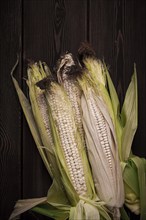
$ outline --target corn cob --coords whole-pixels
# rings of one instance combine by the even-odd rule
[[[123,187],[122,174],[118,154],[118,149],[117,142],[115,134],[115,130],[112,119],[113,114],[109,114],[109,109],[106,104],[105,100],[109,102],[109,98],[103,97],[101,95],[103,90],[102,89],[105,85],[105,80],[104,76],[100,73],[102,69],[100,65],[101,62],[98,62],[94,59],[92,67],[92,57],[86,57],[84,63],[87,69],[81,79],[78,80],[83,90],[81,105],[83,110],[83,123],[89,159],[91,166],[96,189],[100,199],[106,202],[107,206],[113,211],[113,219],[120,219],[120,214],[118,208],[122,206],[124,201],[124,192]],[[86,66],[87,62],[91,65]]]
[[[58,82],[63,86],[71,102],[73,111],[75,116],[75,122],[83,142],[84,142],[84,132],[82,122],[82,118],[81,101],[81,96],[82,92],[80,87],[79,86],[75,76],[76,74],[80,74],[81,72],[81,68],[79,68],[76,64],[77,61],[73,59],[72,55],[71,53],[67,53],[59,59],[57,63],[57,70],[56,68],[57,74]]]
[[[88,176],[84,173],[89,169],[88,166],[83,167],[83,158],[85,158],[85,151],[84,146],[80,146],[81,142],[80,137],[77,132],[76,127],[74,120],[74,116],[72,112],[72,108],[71,103],[70,103],[66,94],[61,86],[54,82],[51,82],[51,83],[50,87],[46,93],[46,97],[51,110],[52,117],[54,121],[56,126],[55,125],[60,141],[62,154],[65,162],[67,169],[68,167],[69,178],[73,184],[74,187],[78,195],[83,195],[88,194],[90,196],[91,192],[88,188],[86,183]]]
[[[116,207],[118,208],[122,206],[124,199],[123,184],[118,154],[115,137],[114,138],[112,123],[109,117],[106,109],[103,103],[103,101],[96,97],[93,97],[96,95],[90,91],[86,91],[86,95],[82,95],[82,101],[81,103],[84,110],[83,117],[83,124],[85,131],[85,135],[89,159],[92,169],[93,176],[96,189],[100,199],[106,202],[107,206],[112,210],[112,207]],[[119,219],[118,209],[113,208],[113,212],[118,212],[113,214],[115,219]]]

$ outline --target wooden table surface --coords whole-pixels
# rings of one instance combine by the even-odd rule
[[[105,60],[109,67],[110,73],[122,103],[133,71],[134,61],[137,65],[138,81],[139,120],[138,129],[132,147],[134,153],[142,157],[146,157],[146,103],[145,99],[146,91],[146,0],[12,0],[4,0],[0,2],[0,220],[7,220],[11,212],[16,201],[21,198],[28,198],[46,196],[47,191],[51,184],[51,180],[42,162],[37,150],[22,112],[10,75],[10,71],[16,60],[17,53],[20,57],[19,66],[15,74],[26,95],[28,92],[25,81],[27,62],[28,58],[35,61],[41,60],[46,62],[52,68],[62,52],[69,51],[76,55],[80,42],[85,40],[89,41],[95,50],[97,57]],[[34,219],[47,219],[28,211],[21,219],[33,220]],[[132,220],[140,219],[138,217],[131,215]]]

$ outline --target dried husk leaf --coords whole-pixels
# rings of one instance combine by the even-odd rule
[[[127,90],[121,113],[121,124],[123,125],[123,129],[121,142],[122,146],[121,145],[122,156],[122,160],[125,161],[129,158],[131,150],[131,148],[134,136],[137,129],[138,123],[138,110],[137,85],[137,79],[136,68],[134,68],[134,73],[132,77],[132,79]]]
[[[25,212],[31,209],[41,203],[45,203],[47,201],[47,197],[43,197],[41,198],[28,199],[22,200],[18,200],[14,208],[14,210],[10,217],[9,216],[9,220],[15,219],[16,217]]]

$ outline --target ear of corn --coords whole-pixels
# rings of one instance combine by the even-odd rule
[[[45,97],[44,90],[42,90],[35,84],[38,82],[47,76],[47,75],[43,69],[42,70],[42,65],[40,61],[38,65],[38,63],[32,64],[29,65],[28,72],[28,78],[27,82],[29,89],[29,96],[31,103],[32,108],[34,117],[37,124],[42,141],[43,142],[44,150],[45,153],[48,158],[51,170],[51,173],[52,179],[55,174],[57,179],[57,176],[59,176],[58,168],[56,162],[53,148],[54,144],[53,142],[51,130],[50,123],[48,115],[48,109]]]
[[[13,78],[13,73],[18,64],[18,59],[15,65],[12,70],[11,74],[14,85],[15,88],[21,105],[25,116],[31,131],[33,137],[39,152],[46,167],[50,175],[51,173],[51,169],[45,154],[43,149],[42,146],[43,146],[37,126],[34,118],[31,106],[28,100],[25,96],[21,89],[20,88],[18,83],[14,77]]]
[[[122,175],[119,158],[118,151],[118,145],[116,137],[115,126],[115,118],[113,110],[112,105],[108,91],[106,87],[106,73],[105,68],[101,61],[98,60],[88,52],[88,48],[84,47],[86,48],[82,48],[83,56],[83,62],[85,70],[83,76],[78,80],[83,90],[82,102],[83,116],[83,123],[88,153],[94,179],[95,186],[100,199],[106,202],[107,206],[113,211],[113,219],[119,219],[120,217],[118,208],[122,206],[124,202],[124,195]],[[83,54],[86,49],[86,55]]]
[[[84,82],[84,87],[82,83],[82,86],[84,94],[82,97],[82,101],[83,117],[83,123],[89,159],[92,169],[93,176],[96,189],[100,199],[104,201],[111,210],[113,210],[115,219],[119,218],[118,208],[122,206],[124,201],[123,183],[122,178],[120,165],[119,161],[118,154],[117,144],[115,139],[114,130],[111,119],[109,116],[102,99],[98,98],[97,96],[87,82]]]
[[[53,141],[53,136],[52,132],[51,123],[49,115],[49,107],[47,103],[46,96],[46,91],[41,89],[36,85],[39,81],[44,79],[44,77],[48,76],[45,69],[42,69],[42,64],[40,61],[38,64],[34,64],[29,66],[28,73],[28,78],[27,83],[29,87],[29,95],[34,116],[39,129],[40,134],[43,142],[44,148],[43,148],[47,156],[48,161],[51,169],[52,174],[51,172],[52,178],[53,178],[57,181],[58,185],[61,189],[61,190],[58,191],[64,195],[61,200],[63,204],[64,203],[67,202],[68,204],[68,200],[65,194],[65,192],[62,193],[62,190],[65,191],[64,190],[62,181],[60,177],[61,174],[58,168],[58,166],[54,148],[55,142],[55,140],[56,136]],[[52,77],[50,72],[48,70],[48,72],[51,78]],[[46,69],[48,69],[47,65],[45,65]],[[58,201],[58,198],[55,198],[56,201]],[[48,196],[49,201],[50,201],[50,197]]]

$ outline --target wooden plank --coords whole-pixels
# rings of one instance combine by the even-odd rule
[[[0,2],[0,219],[7,220],[12,211],[16,201],[21,197],[21,112],[19,102],[11,79],[10,72],[17,58],[17,54],[20,50],[21,36],[21,0],[17,0],[13,1],[6,0]],[[21,65],[16,72],[16,76],[19,82],[21,77]]]
[[[137,69],[138,85],[138,108],[139,114],[138,129],[134,140],[133,147],[133,151],[138,155],[144,157],[146,157],[146,150],[145,146],[146,138],[146,105],[145,101],[146,89],[146,73],[145,75],[146,67],[146,40],[145,42],[146,36],[146,5],[144,0],[139,1],[133,0],[135,1],[125,1],[125,80],[127,75],[127,74],[131,75],[133,71],[133,64],[135,61]],[[127,84],[125,81],[125,85],[127,86]]]
[[[61,55],[59,54],[66,52],[67,49],[75,54],[77,50],[81,41],[84,41],[86,38],[86,16],[87,6],[86,1],[82,0],[78,1],[79,0],[70,1],[72,0],[66,0],[56,1],[52,0],[48,1],[44,0],[43,1],[37,0],[32,0],[30,1],[24,0],[24,60],[28,59],[28,58],[32,59],[37,60],[41,59],[47,62],[49,66],[53,67],[56,63],[56,59]]]
[[[23,9],[23,59],[24,67],[23,76],[26,77],[27,58],[36,61],[41,60],[46,62],[50,67],[52,69],[60,55],[68,50],[74,53],[76,53],[81,40],[82,42],[86,37],[86,1],[82,0],[81,1],[75,0],[74,1],[68,0],[64,1],[62,0],[58,1],[52,0],[46,1],[48,0],[24,0]],[[23,198],[27,198],[45,196],[49,187],[50,187],[51,181],[47,173],[39,155],[25,120],[24,118],[23,131]],[[24,219],[29,218],[27,217],[33,218],[32,214],[27,213],[24,215]],[[24,84],[24,89],[26,93],[28,92]],[[78,28],[80,24],[80,33]]]
[[[145,85],[146,81],[144,71],[145,73],[146,45],[145,41],[146,37],[146,14],[145,12],[146,8],[145,1],[140,1],[135,0],[123,1],[117,1],[113,0],[109,1],[105,0],[93,1],[90,0],[89,5],[89,21],[90,19],[88,30],[89,28],[89,39],[96,51],[98,58],[104,58],[106,62],[110,67],[110,72],[116,88],[118,92],[120,99],[121,104],[124,99],[125,93],[129,83],[133,71],[134,61],[137,65],[138,77],[138,90],[139,94],[146,94]],[[133,151],[138,155],[146,157],[146,150],[143,143],[145,143],[146,137],[145,135],[146,131],[146,127],[145,123],[146,119],[146,105],[144,101],[144,96],[139,95],[139,124],[137,132],[134,140],[133,147]]]
[[[88,7],[88,29],[89,33],[88,35],[89,41],[92,45],[96,52],[97,57],[101,59],[104,59],[106,63],[110,65],[113,69],[114,46],[116,42],[114,40],[114,34],[115,14],[115,2],[117,2],[113,0],[107,1],[109,0],[97,0],[99,1],[93,0],[89,0]]]
[[[77,53],[77,51],[81,42],[87,40],[87,1],[85,0],[79,0],[81,1],[75,0],[73,1],[69,0],[65,0],[65,12],[64,25],[62,33],[62,37],[60,40],[60,52],[56,54],[59,56],[60,54],[65,52],[68,51],[74,54],[75,56]],[[56,25],[55,32],[57,35],[57,22],[59,25],[58,19],[56,16],[55,21]],[[57,40],[56,44],[58,42]]]

